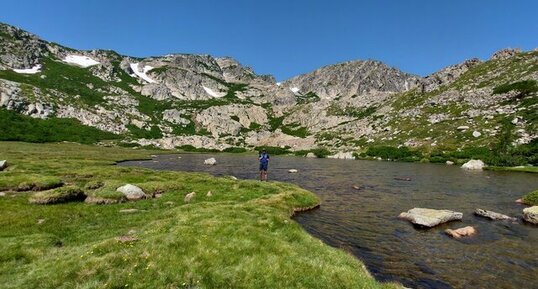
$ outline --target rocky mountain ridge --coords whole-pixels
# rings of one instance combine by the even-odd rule
[[[522,97],[518,88],[499,90],[519,82],[538,80],[538,51],[524,52],[513,49],[498,51],[487,61],[473,59],[447,67],[426,77],[412,75],[373,60],[351,61],[324,67],[279,83],[270,75],[258,75],[250,68],[229,57],[215,57],[208,55],[174,54],[157,57],[140,58],[125,56],[106,50],[79,51],[45,41],[30,33],[6,24],[0,24],[0,107],[36,118],[73,118],[86,125],[123,136],[123,141],[168,148],[187,146],[220,150],[232,147],[276,146],[296,151],[326,148],[333,152],[360,152],[372,146],[410,147],[428,151],[461,149],[467,147],[493,147],[509,121],[513,126],[510,131],[512,145],[528,144],[537,138],[536,92],[532,90]]]

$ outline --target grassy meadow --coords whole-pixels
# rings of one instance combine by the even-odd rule
[[[296,209],[313,207],[319,204],[319,199],[312,193],[290,184],[221,178],[199,173],[159,172],[141,168],[118,167],[114,164],[119,160],[147,158],[156,152],[123,148],[108,148],[70,143],[46,144],[34,144],[15,142],[0,142],[0,159],[8,160],[10,167],[0,173],[0,241],[0,283],[2,288],[399,288],[398,284],[382,284],[370,277],[363,264],[353,256],[343,251],[330,247],[309,235],[290,217]],[[115,188],[128,183],[141,187],[150,198],[134,202],[123,201],[115,192]],[[71,192],[82,193],[93,198],[108,198],[119,202],[103,205],[87,203],[78,198],[62,198]],[[43,195],[54,196],[65,203],[43,205],[28,202]],[[184,200],[185,194],[196,192],[195,196],[188,204]]]

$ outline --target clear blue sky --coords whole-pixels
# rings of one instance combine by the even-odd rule
[[[496,50],[507,47],[519,47],[527,51],[538,47],[538,1],[534,0],[369,0],[365,1],[341,0],[324,1],[306,0],[269,0],[265,1],[249,0],[194,0],[190,1],[154,0],[60,1],[20,0],[16,1],[3,1],[0,13],[0,21],[17,26],[37,34],[45,39],[78,49],[102,48],[115,50],[122,54],[137,56],[161,55],[174,52],[210,54],[217,56],[231,56],[252,67],[257,73],[272,74],[279,80],[310,71],[324,65],[355,59],[376,59],[411,73],[426,75],[443,67],[472,57],[487,58]]]

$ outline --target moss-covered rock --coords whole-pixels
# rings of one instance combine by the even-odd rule
[[[69,186],[65,187],[62,187],[50,190],[44,191],[39,192],[30,197],[29,202],[35,204],[53,204],[69,202],[74,201],[82,201],[87,197],[84,193],[79,187],[73,186]]]

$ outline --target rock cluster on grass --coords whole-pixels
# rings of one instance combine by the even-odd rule
[[[470,160],[462,165],[461,167],[462,169],[471,170],[483,170],[483,169],[485,166],[484,162],[480,160]]]
[[[454,238],[459,238],[467,236],[471,236],[475,234],[476,234],[476,230],[474,227],[470,226],[467,226],[462,228],[456,229],[455,230],[449,229],[445,230],[445,233],[450,236]]]
[[[127,184],[118,188],[117,187],[117,191],[123,193],[128,200],[138,200],[146,198],[146,196],[142,189],[136,186],[129,184]]]
[[[409,221],[414,224],[427,227],[433,227],[438,225],[444,223],[457,220],[461,220],[463,217],[462,213],[449,210],[439,210],[424,208],[414,208],[406,212],[402,212],[398,217]]]
[[[0,160],[0,171],[2,171],[7,168],[8,164],[6,160]]]
[[[523,219],[528,222],[533,224],[538,225],[538,206],[532,206],[534,207],[525,208],[523,211]]]
[[[206,159],[204,162],[205,165],[216,165],[217,162],[215,158],[208,158],[210,159]]]
[[[509,216],[491,211],[481,209],[477,208],[474,213],[475,215],[484,217],[488,218],[492,220],[504,220],[515,221],[518,219]]]

